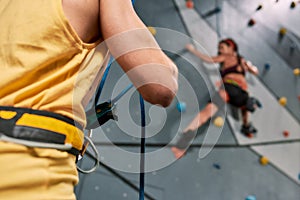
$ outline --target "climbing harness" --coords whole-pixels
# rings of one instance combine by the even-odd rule
[[[84,135],[81,127],[71,119],[58,114],[46,111],[35,110],[27,108],[20,108],[5,106],[0,106],[0,140],[7,141],[25,145],[31,147],[53,148],[66,151],[74,155],[78,155],[81,148],[82,148]]]

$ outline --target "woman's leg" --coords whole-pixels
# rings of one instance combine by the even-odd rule
[[[241,108],[242,116],[243,123],[242,125],[241,132],[245,134],[246,136],[251,137],[257,132],[257,131],[254,126],[250,123],[248,119],[249,117],[249,110],[248,112],[247,108]]]
[[[185,128],[183,132],[191,131],[195,131],[196,130],[200,127],[205,123],[217,112],[218,108],[215,104],[210,102],[210,103],[207,104],[205,108],[198,113],[189,125]]]
[[[248,92],[237,86],[230,84],[226,84],[225,82],[225,87],[227,92],[228,92],[230,99],[229,103],[232,105],[241,109],[242,117],[242,123],[241,132],[245,134],[247,137],[251,136],[255,133],[258,131],[253,127],[249,121],[249,111],[252,112],[258,107],[262,107],[261,106],[260,102],[256,99],[252,97],[249,97],[249,96]]]
[[[218,107],[213,103],[211,102],[207,104],[205,108],[198,113],[192,121],[184,130],[182,134],[180,139],[177,141],[176,146],[172,147],[171,149],[174,155],[177,159],[181,158],[185,153],[185,152],[191,141],[195,136],[196,132],[196,130],[209,120],[212,116],[214,116],[218,109]]]
[[[210,118],[214,116],[218,110],[220,106],[222,107],[229,99],[229,97],[227,93],[224,89],[220,89],[216,95],[212,97],[212,101],[207,104],[206,107],[199,112],[192,121],[184,130],[182,134],[180,139],[177,142],[175,146],[171,148],[172,151],[176,158],[179,158],[183,156],[192,139],[195,137],[196,131],[197,129],[207,122]],[[217,102],[218,106],[216,104]]]
[[[248,115],[249,117],[248,112],[245,108],[241,108],[242,118],[242,122],[244,126],[248,126],[249,121],[248,123]]]

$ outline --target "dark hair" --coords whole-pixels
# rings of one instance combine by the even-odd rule
[[[239,54],[238,50],[238,46],[236,42],[232,39],[231,38],[227,38],[222,40],[218,43],[220,44],[223,43],[227,45],[227,46],[231,46],[236,53],[238,58],[238,63],[241,64],[241,62],[242,56]]]
[[[224,43],[228,46],[231,46],[235,52],[238,52],[238,46],[236,42],[232,39],[230,38],[226,38],[228,39],[224,39],[219,42],[220,45],[220,43]]]

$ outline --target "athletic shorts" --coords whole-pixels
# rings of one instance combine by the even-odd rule
[[[228,83],[224,83],[224,87],[229,97],[229,101],[228,103],[234,106],[239,107],[245,106],[249,97],[248,92],[242,89],[238,86]]]

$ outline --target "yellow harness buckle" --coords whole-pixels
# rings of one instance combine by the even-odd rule
[[[17,112],[13,111],[4,111],[0,110],[0,118],[4,119],[8,120],[6,119],[11,119],[16,116]]]

